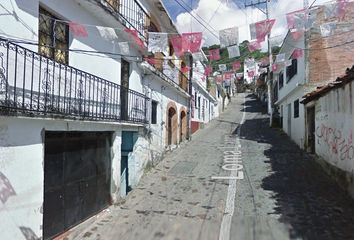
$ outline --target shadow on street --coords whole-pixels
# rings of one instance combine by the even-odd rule
[[[279,129],[273,129],[268,127],[269,121],[268,116],[260,114],[258,118],[246,121],[242,127],[241,138],[261,143],[269,144],[271,147],[264,151],[264,155],[269,159],[265,162],[270,164],[272,173],[263,179],[261,186],[264,190],[272,191],[277,206],[272,214],[280,214],[280,221],[291,226],[291,238],[316,239],[354,239],[354,202],[321,168],[314,160],[314,158],[303,151],[284,133]],[[253,113],[264,113],[265,109],[257,99],[253,96],[248,96],[245,111]]]

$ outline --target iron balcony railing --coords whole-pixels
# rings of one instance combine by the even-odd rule
[[[8,41],[0,38],[0,114],[15,115],[23,115],[37,117],[59,117],[75,119],[102,121],[118,121],[138,123],[147,123],[147,108],[149,99],[144,95],[83,71],[67,65],[59,63],[30,50]]]
[[[119,20],[124,26],[128,28],[137,30],[140,36],[143,40],[147,41],[147,35],[148,29],[150,22],[150,17],[141,5],[137,0],[96,0],[101,3],[102,3],[111,10],[119,16]]]

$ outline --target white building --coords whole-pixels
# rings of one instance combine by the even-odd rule
[[[300,146],[303,147],[305,130],[304,111],[304,107],[299,102],[304,94],[305,72],[305,61],[304,57],[296,59],[292,59],[292,54],[296,48],[305,49],[304,37],[298,41],[294,41],[290,33],[290,31],[285,38],[279,54],[285,54],[285,59],[291,61],[291,65],[287,67],[285,62],[281,63],[278,63],[278,68],[276,72],[274,72],[274,86],[278,92],[278,98],[275,104],[278,108],[280,115],[283,130]]]
[[[141,60],[146,53],[147,31],[177,32],[160,1],[114,0],[62,0],[59,5],[58,0],[15,0],[1,2],[0,15],[0,197],[1,204],[0,221],[1,239],[48,239],[63,232],[115,202],[137,184],[147,164],[152,164],[159,159],[168,145],[175,145],[186,138],[187,128],[187,111],[189,96],[186,86],[187,76],[177,73],[174,77],[166,76],[166,68],[162,67],[160,62],[153,66]],[[168,64],[173,71],[178,71],[174,64]],[[176,60],[171,49],[172,58]]]
[[[218,103],[217,99],[210,94],[208,87],[208,79],[204,75],[205,67],[202,62],[202,60],[197,60],[193,62],[192,94],[191,119],[191,130],[193,134],[199,129],[204,127],[204,124],[206,124],[216,117],[218,116]],[[207,60],[206,56],[202,53],[205,61]]]

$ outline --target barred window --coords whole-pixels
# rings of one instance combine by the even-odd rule
[[[281,89],[284,85],[284,74],[285,73],[281,72],[279,74],[279,89]]]
[[[292,65],[288,66],[286,70],[287,70],[287,82],[289,82],[297,73],[297,59],[292,59]]]
[[[58,62],[68,64],[68,43],[69,31],[68,26],[66,23],[55,21],[56,17],[52,14],[46,10],[41,7],[39,9],[40,16],[39,14],[39,53]]]

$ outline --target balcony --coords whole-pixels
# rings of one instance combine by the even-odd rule
[[[95,0],[98,2],[107,10],[111,12],[122,24],[124,26],[130,29],[135,29],[138,33],[140,38],[142,38],[146,43],[147,39],[148,26],[150,25],[150,17],[138,1],[134,0]]]
[[[188,93],[188,78],[180,69],[175,66],[172,60],[164,60],[164,55],[161,53],[155,53],[154,57],[155,59],[155,63],[151,65],[164,77],[168,79],[176,85],[177,85],[186,92]]]
[[[0,115],[22,115],[31,117],[77,119],[83,120],[102,121],[145,123],[147,122],[147,108],[149,99],[144,95],[129,89],[125,89],[119,85],[70,66],[56,62],[37,53],[0,38]]]

